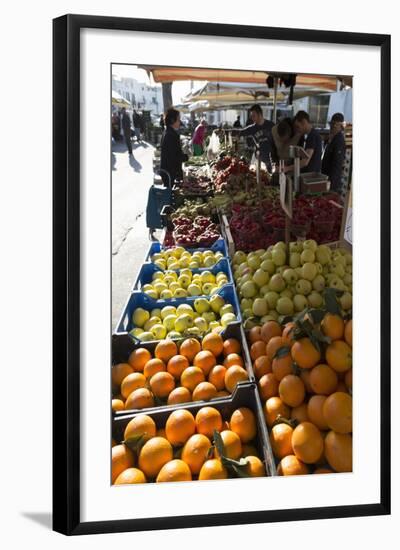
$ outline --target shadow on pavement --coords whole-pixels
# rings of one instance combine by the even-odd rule
[[[129,163],[135,172],[140,172],[142,167],[141,163],[137,160],[135,158],[132,154],[129,158]]]
[[[34,512],[22,512],[22,516],[31,520],[48,529],[52,529],[52,514],[43,512],[44,513]]]

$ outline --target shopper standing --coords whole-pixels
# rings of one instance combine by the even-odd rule
[[[161,172],[161,177],[165,186],[169,186],[169,180],[172,184],[176,180],[182,180],[183,178],[182,163],[188,159],[188,156],[182,152],[179,130],[181,123],[179,111],[171,108],[167,112],[165,118],[166,129],[162,137],[161,144],[161,160],[160,164]],[[166,172],[170,175],[170,180],[167,175]]]
[[[131,120],[129,114],[127,113],[125,108],[122,108],[122,128],[126,144],[128,149],[129,155],[132,155],[131,131]]]
[[[234,128],[240,128],[242,127],[240,119],[240,115],[238,115],[233,125]]]
[[[193,151],[194,156],[201,156],[204,152],[204,141],[206,132],[206,128],[207,124],[205,119],[202,119],[198,126],[196,127],[192,137]]]
[[[330,123],[330,132],[328,142],[324,151],[322,162],[322,173],[328,176],[331,183],[330,186],[330,190],[340,193],[342,189],[342,179],[343,165],[345,157],[345,151],[344,122],[344,117],[342,113],[335,113],[332,117]]]
[[[134,109],[133,114],[133,121],[137,143],[140,143],[141,141],[141,127],[142,123],[141,120],[141,116]]]

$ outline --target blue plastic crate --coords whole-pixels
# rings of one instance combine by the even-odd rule
[[[177,307],[178,305],[188,303],[193,307],[194,301],[198,298],[196,297],[174,298],[169,300],[155,300],[141,292],[135,291],[129,297],[124,309],[115,329],[114,334],[121,334],[129,332],[134,328],[132,322],[132,316],[135,309],[140,307],[149,311],[156,308],[162,309],[164,307],[170,305]],[[241,322],[241,313],[235,289],[233,285],[225,285],[216,293],[219,295],[228,303],[232,304],[238,322]]]
[[[207,250],[211,250],[214,252],[222,252],[225,258],[229,258],[228,250],[224,239],[220,238],[213,243],[210,247],[200,248],[183,247],[186,249],[192,254],[197,251],[203,252]],[[145,261],[151,262],[151,256],[156,253],[160,252],[162,250],[166,250],[174,247],[163,247],[161,243],[157,242],[153,242],[150,247],[146,256]]]
[[[139,290],[146,284],[151,284],[152,280],[152,277],[155,272],[162,272],[162,270],[152,263],[144,263],[141,268],[132,287],[132,291]],[[213,266],[209,268],[189,268],[193,274],[197,273],[201,273],[205,271],[209,271],[215,275],[220,272],[225,273],[228,277],[228,283],[233,285],[233,277],[229,261],[224,258],[219,261]],[[179,274],[181,270],[175,270]]]

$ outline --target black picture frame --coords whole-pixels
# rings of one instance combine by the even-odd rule
[[[210,526],[351,517],[390,514],[390,256],[390,44],[389,35],[222,24],[78,15],[66,15],[53,20],[53,309],[53,530],[70,535]],[[379,502],[359,505],[283,510],[179,516],[82,523],[80,519],[80,230],[80,36],[80,30],[85,28],[266,39],[379,47],[381,52],[381,169],[380,173],[381,203],[381,363],[380,386],[381,410],[380,473],[381,493]]]

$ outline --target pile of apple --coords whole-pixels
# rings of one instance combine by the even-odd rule
[[[212,250],[198,251],[191,253],[181,246],[175,246],[170,248],[164,249],[156,253],[151,256],[151,261],[162,270],[178,270],[186,268],[209,268],[215,265],[215,264],[225,256],[220,252],[213,252]]]
[[[181,216],[173,219],[173,234],[175,241],[178,245],[189,246],[209,246],[220,237],[220,233],[219,226],[211,221],[210,217],[200,216],[196,216],[193,220],[185,216]]]
[[[210,270],[205,270],[201,272],[193,273],[190,268],[186,268],[179,271],[168,270],[155,272],[152,277],[152,282],[141,287],[141,291],[145,293],[153,299],[160,299],[167,300],[173,298],[183,298],[189,296],[207,296],[215,293],[220,288],[229,282],[227,274],[221,271],[214,275]]]
[[[331,250],[327,245],[319,245],[313,240],[290,242],[287,250],[285,242],[279,242],[265,249],[261,249],[247,254],[241,251],[235,253],[233,259],[233,274],[240,301],[242,315],[245,321],[245,328],[264,323],[269,320],[278,320],[280,316],[292,315],[308,307],[315,308],[323,307],[324,303],[323,293],[325,288],[333,288],[342,292],[338,300],[345,313],[352,308],[352,254],[344,249]]]
[[[217,293],[208,298],[199,298],[194,300],[193,307],[189,304],[181,304],[177,306],[169,305],[162,308],[156,308],[149,311],[143,308],[136,308],[133,313],[132,318],[133,329],[129,333],[142,341],[160,340],[165,338],[176,339],[192,336],[202,336],[208,332],[214,331],[219,333],[226,328],[229,324],[237,321],[232,304],[228,303]]]

